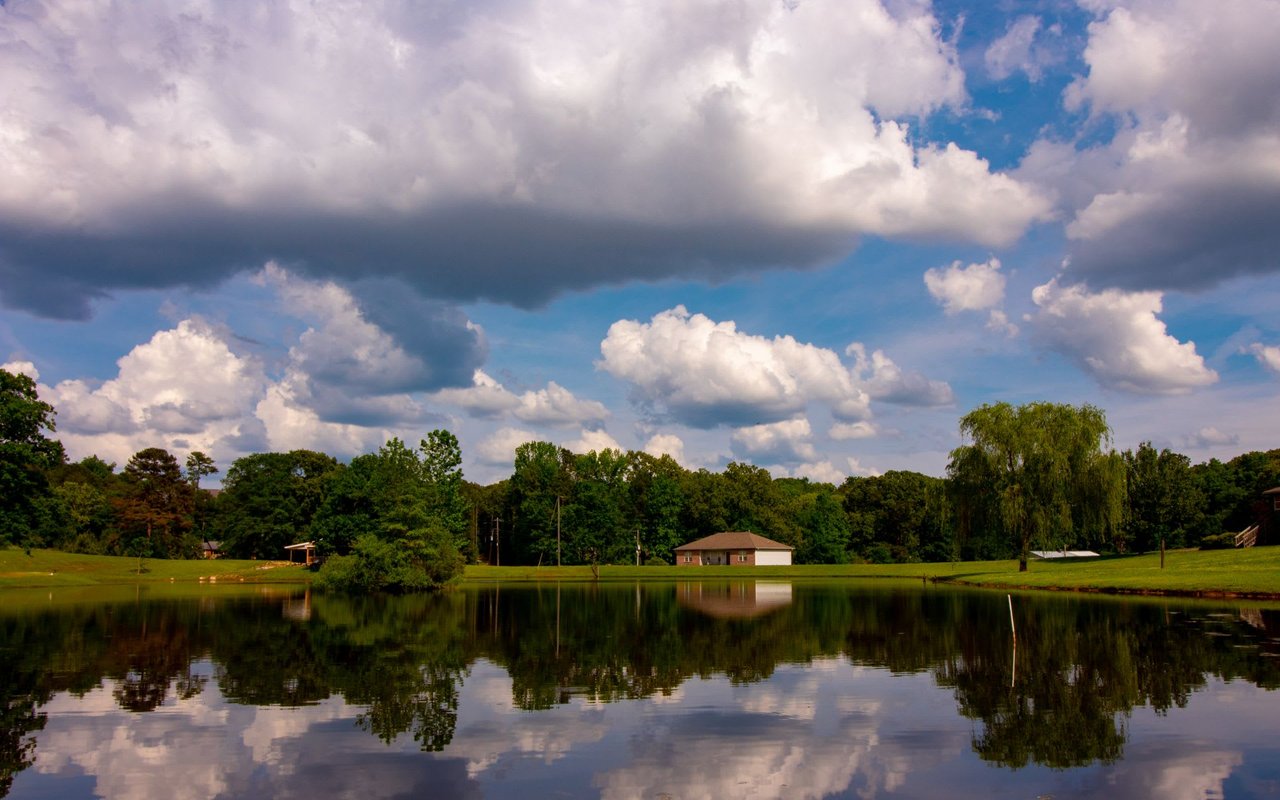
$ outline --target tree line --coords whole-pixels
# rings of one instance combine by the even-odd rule
[[[220,491],[207,489],[200,482],[221,470],[204,452],[191,452],[183,463],[163,448],[143,448],[120,468],[93,455],[70,463],[55,438],[55,409],[39,400],[32,379],[0,370],[0,543],[90,553],[175,558],[198,557],[209,541],[234,558],[281,559],[288,543],[314,540],[325,555],[360,554],[365,563],[379,560],[405,586],[434,582],[463,562],[511,565],[674,563],[675,546],[722,530],[748,530],[794,547],[795,563],[901,562],[1024,558],[1031,547],[1143,552],[1160,548],[1222,544],[1222,533],[1241,530],[1261,517],[1261,491],[1280,484],[1280,449],[1193,465],[1187,456],[1143,442],[1136,450],[1114,451],[1104,413],[1093,407],[1047,403],[982,405],[961,419],[962,445],[952,452],[945,479],[910,471],[849,477],[839,485],[773,475],[759,466],[734,461],[720,471],[686,469],[669,456],[605,450],[580,454],[541,440],[517,447],[510,477],[485,486],[463,480],[459,442],[448,430],[431,431],[414,447],[397,439],[346,463],[319,451],[299,450],[244,455],[226,467]],[[357,583],[373,579],[347,562],[338,578]]]

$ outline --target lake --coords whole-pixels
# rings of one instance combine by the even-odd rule
[[[0,795],[15,798],[260,798],[264,797],[637,798],[1251,798],[1280,795],[1280,606],[1039,594],[1007,594],[887,582],[842,584],[740,580],[704,582],[482,586],[432,596],[350,599],[271,588],[210,589],[193,596],[166,597],[167,587],[120,588],[70,599],[65,592],[0,595]]]

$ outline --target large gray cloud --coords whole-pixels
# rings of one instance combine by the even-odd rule
[[[1039,142],[1031,149],[1018,175],[1053,186],[1067,211],[1067,233],[1072,242],[1070,270],[1095,284],[1133,288],[1200,289],[1239,275],[1274,273],[1280,269],[1280,173],[1276,169],[1280,146],[1280,8],[1274,0],[1242,0],[1224,5],[1194,0],[1090,0],[1086,4],[1095,14],[1084,55],[1089,71],[1069,87],[1064,98],[1068,109],[1115,121],[1117,132],[1108,142],[1087,148],[1064,142]]]
[[[54,317],[84,318],[103,293],[140,287],[210,284],[274,258],[315,278],[395,277],[431,296],[536,305],[567,289],[672,275],[714,277],[767,267],[813,265],[841,256],[864,234],[1008,243],[1049,210],[1043,196],[952,144],[918,145],[898,121],[964,105],[963,76],[926,5],[877,1],[654,3],[612,9],[551,2],[473,3],[421,10],[398,2],[241,5],[207,0],[86,7],[71,0],[18,1],[0,5],[0,278],[4,303]]]

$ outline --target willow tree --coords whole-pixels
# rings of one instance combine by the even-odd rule
[[[1055,548],[1077,541],[1095,542],[1104,540],[1122,523],[1125,489],[1123,460],[1112,449],[1111,432],[1102,410],[1090,405],[1077,406],[1040,402],[1015,407],[1007,403],[983,405],[960,419],[960,431],[965,444],[953,451],[948,465],[962,536],[983,525],[1003,531],[1019,553],[1019,570],[1026,571],[1031,544]]]

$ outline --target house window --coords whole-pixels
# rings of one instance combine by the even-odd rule
[[[685,554],[684,557],[684,563],[688,564],[692,562],[692,556],[689,554]]]
[[[738,553],[738,559],[739,563],[745,563],[748,561],[748,557],[746,553]]]

